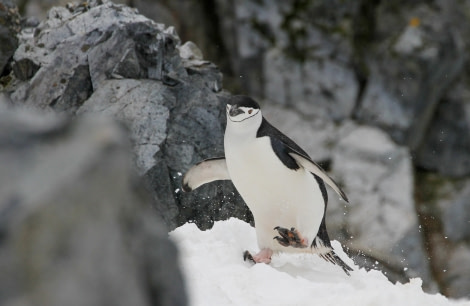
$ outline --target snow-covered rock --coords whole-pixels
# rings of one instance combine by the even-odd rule
[[[423,292],[421,279],[416,278],[405,284],[393,284],[379,271],[373,270],[368,272],[355,266],[350,278],[338,267],[327,262],[315,255],[305,254],[284,254],[274,255],[271,265],[259,264],[255,265],[243,261],[242,256],[244,249],[257,250],[255,230],[248,224],[237,219],[230,219],[225,221],[216,222],[211,230],[201,231],[193,224],[186,224],[170,233],[170,238],[179,246],[182,271],[185,275],[189,297],[193,306],[224,305],[349,305],[470,305],[470,301],[452,301],[439,294],[432,295]],[[353,261],[347,257],[337,241],[333,241],[333,246],[341,258],[351,265]]]

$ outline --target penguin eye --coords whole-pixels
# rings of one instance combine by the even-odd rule
[[[248,114],[251,114],[253,111],[253,109],[249,109],[248,112]]]

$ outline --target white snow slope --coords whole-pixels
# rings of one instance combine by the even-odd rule
[[[333,241],[333,246],[340,257],[355,269],[349,278],[338,266],[328,263],[316,255],[308,254],[281,254],[273,257],[271,265],[243,262],[242,254],[247,249],[254,253],[258,251],[255,230],[247,223],[233,218],[229,220],[217,222],[211,230],[201,231],[193,224],[186,224],[170,232],[170,238],[179,246],[181,266],[185,279],[190,302],[192,306],[257,305],[349,305],[374,305],[470,305],[470,301],[452,301],[439,294],[431,295],[423,292],[421,286],[422,282],[420,278],[413,279],[407,284],[391,284],[380,271],[366,271],[357,267],[345,254],[337,241]]]

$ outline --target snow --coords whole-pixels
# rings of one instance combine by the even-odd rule
[[[242,254],[247,249],[254,253],[258,251],[255,230],[245,222],[233,218],[228,220],[216,222],[211,230],[200,231],[195,224],[185,224],[170,233],[170,238],[179,246],[181,267],[185,277],[189,299],[192,306],[229,305],[349,305],[470,305],[470,301],[460,301],[450,300],[439,294],[432,295],[423,292],[421,279],[416,278],[405,284],[392,284],[381,272],[374,270],[368,272],[355,266],[352,260],[346,257],[338,241],[331,242],[336,252],[344,261],[355,269],[349,278],[338,266],[328,263],[316,255],[285,253],[273,256],[271,265],[243,262]]]

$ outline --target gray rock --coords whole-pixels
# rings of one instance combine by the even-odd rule
[[[20,19],[17,6],[15,1],[9,0],[0,0],[0,42],[1,40],[0,49],[0,76],[3,76],[6,66],[9,62],[18,45],[18,42],[16,36],[20,29]]]
[[[446,286],[448,295],[457,298],[470,298],[470,294],[468,290],[470,287],[470,267],[468,263],[470,262],[470,248],[468,243],[462,243],[457,245],[453,248],[453,252],[447,257],[448,261],[448,270],[443,272],[444,276],[444,282]]]
[[[313,115],[325,118],[330,118],[334,120],[341,120],[350,117],[354,109],[359,87],[353,71],[333,61],[324,60],[320,61],[316,60],[308,60],[302,63],[297,61],[286,58],[283,54],[274,50],[272,50],[266,54],[264,65],[265,97],[273,102],[290,106],[299,110],[306,115]]]
[[[470,260],[470,230],[468,225],[470,218],[470,208],[468,202],[468,198],[470,195],[470,179],[451,180],[437,175],[429,175],[429,178],[423,182],[428,184],[428,191],[432,197],[421,199],[425,201],[422,203],[425,215],[434,222],[428,222],[426,230],[433,234],[429,247],[433,255],[431,259],[431,263],[443,291],[448,295],[457,298],[469,298],[470,276],[468,267]]]
[[[398,147],[388,138],[386,134],[374,128],[355,125],[351,123],[343,127],[339,134],[338,148],[334,150],[332,168],[340,182],[344,182],[351,204],[347,216],[348,228],[356,243],[367,245],[372,248],[384,251],[388,250],[407,232],[410,227],[415,226],[417,221],[414,216],[413,199],[412,195],[413,185],[409,155],[407,149]],[[371,221],[366,223],[362,222],[362,217],[366,211]],[[377,235],[383,235],[380,240]],[[384,215],[391,216],[384,219]]]
[[[30,80],[24,83],[12,96],[15,103],[52,108],[73,113],[90,97],[93,91],[97,89],[101,82],[112,77],[127,78],[147,78],[162,79],[165,75],[164,70],[172,70],[174,74],[185,73],[183,69],[178,70],[173,63],[174,58],[173,54],[164,54],[168,49],[168,44],[176,43],[177,38],[170,38],[168,32],[163,25],[155,23],[127,7],[107,2],[102,5],[93,4],[85,14],[73,8],[53,8],[49,13],[49,17],[36,28],[33,35],[23,35],[20,45],[14,56],[15,64],[27,60],[40,68],[23,70],[37,70]],[[19,76],[20,80],[26,77]]]
[[[186,297],[181,274],[178,268],[176,248],[168,239],[165,228],[151,208],[150,198],[142,188],[132,169],[129,143],[124,128],[109,120],[84,118],[69,121],[51,114],[40,116],[36,113],[4,110],[0,114],[0,249],[0,304],[8,305],[186,305]]]
[[[470,93],[467,89],[465,79],[458,82],[449,92],[437,108],[434,118],[424,136],[423,141],[417,151],[415,163],[419,166],[423,168],[436,171],[444,175],[455,177],[461,177],[470,175],[470,161],[469,157],[470,147],[470,103],[468,99]]]
[[[85,7],[72,5],[65,8],[56,7],[49,12],[49,16],[32,32],[23,32],[20,46],[15,55],[15,62],[18,67],[20,83],[11,96],[14,104],[50,109],[74,115],[97,114],[117,118],[129,128],[138,173],[144,177],[146,188],[151,192],[157,210],[170,230],[190,220],[197,223],[201,228],[210,228],[214,221],[234,216],[251,221],[249,210],[229,182],[219,188],[215,185],[188,195],[180,193],[181,175],[193,164],[202,159],[223,154],[223,137],[225,114],[222,89],[222,76],[215,65],[205,60],[195,44],[187,43],[182,45],[173,28],[158,24],[137,13],[134,9],[109,2],[102,4],[91,2]],[[225,200],[224,195],[234,193],[234,203]],[[211,197],[211,201],[200,200]]]
[[[467,200],[470,195],[470,180],[466,179],[452,182],[447,180],[442,180],[441,185],[437,191],[438,197],[438,206],[440,210],[440,217],[443,228],[443,235],[453,242],[457,243],[463,241],[470,241],[470,228],[467,223],[470,219],[470,205]]]
[[[154,155],[159,151],[162,144],[166,137],[167,123],[169,116],[169,112],[168,107],[162,103],[172,97],[167,88],[160,82],[149,80],[107,80],[100,83],[99,87],[85,102],[76,113],[78,115],[89,113],[102,115],[116,118],[125,124],[130,130],[136,156],[136,164],[139,174],[143,174],[150,170],[155,164]]]
[[[459,30],[458,17],[442,8],[443,4],[438,1],[437,6],[443,10],[434,10],[430,6],[417,3],[409,4],[402,6],[397,10],[390,9],[394,4],[382,2],[376,9],[376,36],[380,38],[373,41],[364,63],[368,67],[369,73],[364,93],[356,113],[356,117],[365,123],[382,127],[399,143],[405,144],[413,150],[419,147],[439,102],[452,83],[461,72],[464,66],[464,44]]]
[[[424,250],[422,246],[414,204],[414,191],[413,170],[409,151],[404,147],[398,146],[392,142],[388,135],[376,128],[360,126],[350,123],[342,126],[338,133],[338,146],[333,150],[332,169],[333,177],[342,184],[350,200],[350,204],[341,203],[336,196],[332,196],[329,209],[335,214],[337,224],[332,224],[332,232],[347,233],[346,237],[355,249],[370,250],[378,254],[381,260],[399,263],[402,269],[409,269],[408,275],[419,275],[429,284],[431,277]],[[348,210],[342,214],[343,221],[338,220],[341,215],[337,211],[344,211],[345,206]]]
[[[274,69],[268,65],[273,62],[266,60],[266,54],[274,50],[299,65],[316,59],[321,64],[325,60],[334,62],[339,59],[338,65],[345,64],[352,53],[351,43],[352,37],[350,21],[352,16],[356,15],[358,1],[344,1],[340,4],[336,1],[305,1],[301,3],[293,1],[287,1],[279,2],[266,0],[258,1],[217,1],[217,14],[221,30],[223,42],[231,59],[230,66],[226,74],[233,74],[235,78],[241,85],[243,90],[255,96],[268,97],[264,88],[266,84],[265,77]],[[302,80],[305,84],[311,81],[308,77],[304,76]],[[283,74],[284,70],[278,70],[276,74]],[[283,99],[284,95],[276,98]]]

